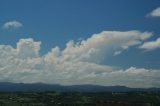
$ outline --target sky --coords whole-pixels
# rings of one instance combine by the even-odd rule
[[[27,0],[16,0],[12,1],[8,0],[1,0],[0,3],[0,82],[15,82],[32,83],[39,82],[53,84],[71,85],[88,84],[104,85],[107,86],[119,85],[131,87],[160,87],[160,29],[160,0],[82,0]]]

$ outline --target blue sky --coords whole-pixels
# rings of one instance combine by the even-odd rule
[[[160,0],[97,0],[49,0],[16,0],[12,1],[8,0],[1,0],[0,3],[0,45],[11,45],[14,49],[17,48],[17,43],[21,39],[26,39],[31,38],[35,41],[41,41],[40,51],[38,51],[39,56],[43,57],[50,52],[52,48],[58,47],[62,52],[66,48],[66,44],[71,40],[74,40],[74,42],[82,41],[92,37],[93,34],[101,34],[102,31],[119,31],[123,32],[136,30],[141,33],[146,32],[150,32],[154,35],[146,40],[141,42],[142,44],[135,46],[134,45],[126,49],[121,53],[117,55],[110,55],[106,57],[107,53],[99,56],[104,58],[96,63],[97,64],[119,68],[126,69],[126,70],[131,67],[159,70],[160,68],[160,51],[159,46],[156,46],[156,49],[152,50],[146,51],[146,46],[142,47],[142,49],[138,49],[146,42],[155,41],[160,37],[160,16],[152,16],[151,12],[160,6]],[[8,22],[14,22],[12,21],[18,22],[21,24],[19,27],[15,28],[3,27]],[[112,43],[117,43],[116,41]]]

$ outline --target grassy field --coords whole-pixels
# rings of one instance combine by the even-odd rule
[[[137,92],[119,93],[109,92],[93,93],[89,93],[71,92],[66,93],[54,92],[9,92],[1,92],[0,95],[0,106],[160,106],[160,93],[141,92]]]

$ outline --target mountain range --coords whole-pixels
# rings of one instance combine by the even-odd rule
[[[18,83],[4,82],[0,82],[0,92],[19,92],[17,91],[24,92],[33,92],[31,91],[40,92],[48,91],[65,92],[125,92],[138,91],[142,91],[159,92],[160,90],[160,88],[131,88],[123,86],[108,86],[92,85],[87,84],[85,85],[66,85],[68,86],[64,85],[52,84],[36,83]]]

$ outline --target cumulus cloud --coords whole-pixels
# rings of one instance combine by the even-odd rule
[[[123,51],[127,49],[132,46],[135,46],[140,44],[145,40],[151,37],[152,35],[152,33],[147,32],[131,31],[127,31],[123,32],[119,31],[104,31],[100,33],[92,35],[91,37],[85,40],[83,40],[79,42],[75,43],[74,41],[70,41],[66,44],[66,48],[62,51],[62,55],[63,59],[74,60],[72,59],[84,60],[93,62],[94,61],[100,61],[104,58],[107,58],[107,56],[110,56],[118,53],[119,54]]]
[[[149,16],[156,17],[160,17],[160,7],[157,8],[150,13]]]
[[[31,57],[29,58],[33,57],[37,57],[39,54],[40,46],[41,42],[34,42],[33,39],[29,38],[30,39],[20,39],[20,40],[17,44],[17,52],[19,56],[20,57],[24,58]]]
[[[146,41],[143,45],[139,46],[139,48],[144,49],[148,51],[154,50],[160,48],[160,38],[156,39],[158,40],[147,42]]]
[[[133,31],[119,32],[121,31],[104,31],[100,33],[92,35],[91,37],[85,40],[82,40],[78,42],[70,41],[66,44],[66,48],[62,50],[58,46],[51,49],[51,51],[41,56],[39,54],[40,46],[41,42],[34,41],[32,38],[26,39],[20,39],[18,43],[16,48],[9,45],[0,45],[0,81],[21,82],[28,83],[39,82],[55,84],[71,85],[76,84],[85,84],[110,85],[122,85],[132,87],[160,87],[160,70],[147,69],[141,68],[132,67],[128,69],[118,69],[111,66],[98,64],[97,60],[98,61],[102,61],[105,57],[107,61],[107,56],[109,56],[120,53],[116,51],[120,51],[122,52],[132,46],[138,46],[145,40],[151,37],[152,33],[147,32]]]
[[[4,30],[5,29],[17,29],[23,26],[23,24],[21,22],[17,21],[9,21],[7,22],[3,25]]]

